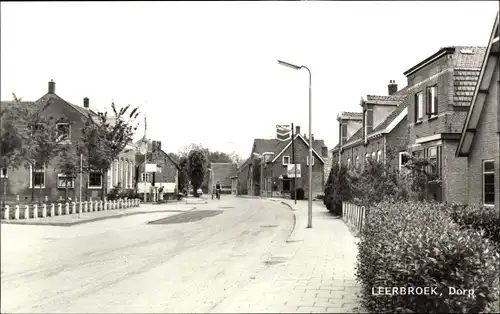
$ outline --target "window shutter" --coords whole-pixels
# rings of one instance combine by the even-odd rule
[[[418,118],[418,94],[415,94],[414,97],[414,122],[417,122]]]
[[[426,107],[426,114],[429,115],[432,113],[431,102],[432,104],[432,97],[431,88],[427,88]]]
[[[438,110],[438,88],[436,87],[435,86],[434,102],[434,107],[432,111],[432,114],[437,114]]]

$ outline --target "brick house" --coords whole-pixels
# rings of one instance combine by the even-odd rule
[[[456,157],[467,157],[466,169],[466,186],[465,201],[469,204],[483,204],[487,206],[495,206],[498,210],[500,206],[500,119],[499,96],[500,82],[499,63],[500,49],[498,24],[500,19],[497,13],[493,29],[479,75],[478,83],[475,88],[456,152]]]
[[[433,171],[441,177],[442,184],[431,191],[431,197],[441,201],[464,203],[466,199],[466,181],[464,177],[464,173],[467,166],[467,159],[455,156],[463,126],[470,106],[486,49],[482,47],[444,47],[432,55],[411,68],[404,73],[407,78],[408,108],[408,153],[433,160],[436,164]]]
[[[7,177],[7,201],[27,201],[31,199],[33,188],[35,198],[38,198],[40,191],[43,198],[53,200],[62,199],[65,195],[66,189],[65,185],[68,181],[70,185],[68,196],[75,199],[79,196],[80,176],[69,181],[58,169],[59,158],[57,157],[48,165],[33,169],[30,165],[28,169],[22,167],[15,171],[2,169],[0,172],[2,177]],[[26,102],[20,103],[31,111],[40,110],[43,116],[52,116],[55,120],[64,119],[70,123],[58,123],[54,126],[65,136],[69,139],[61,145],[75,145],[82,136],[82,129],[88,117],[97,115],[90,107],[89,98],[83,98],[83,107],[72,104],[56,94],[56,83],[51,80],[48,84],[48,92],[35,102]],[[83,173],[82,184],[82,198],[87,199],[101,197],[103,187],[102,174],[98,172]],[[134,149],[130,145],[118,158],[123,161],[132,163],[129,167],[122,167],[120,172],[121,178],[133,176],[134,158],[130,151]],[[8,108],[13,102],[2,102],[2,108]],[[113,182],[110,178],[112,172],[108,172],[108,183]],[[2,184],[0,193],[4,193]]]
[[[333,158],[345,165],[349,167],[362,167],[365,161],[371,158],[384,162],[388,161],[387,157],[388,147],[391,147],[398,152],[402,152],[406,151],[407,143],[407,130],[406,126],[407,104],[406,88],[399,90],[397,84],[392,80],[388,86],[389,95],[385,96],[373,95],[367,95],[365,99],[361,99],[360,105],[362,108],[362,113],[344,112],[340,113],[337,118],[339,122],[339,144],[331,152]],[[390,161],[394,166],[398,165],[399,161],[397,158]]]
[[[137,190],[139,194],[152,193],[153,181],[153,172],[145,172],[145,164],[148,163],[157,165],[157,171],[154,176],[154,187],[163,187],[163,194],[172,195],[177,194],[178,180],[178,175],[180,168],[177,162],[169,155],[161,149],[161,141],[148,141],[148,152],[146,162],[144,162],[144,155],[137,154],[136,157],[138,180],[137,185]],[[140,143],[142,140],[137,143],[138,146]]]
[[[251,165],[253,158],[249,158],[241,164],[238,168],[236,172],[237,188],[237,193],[240,195],[249,195],[249,188],[250,184],[249,171],[250,163]]]
[[[239,187],[246,185],[248,195],[257,195],[276,196],[289,195],[293,187],[293,179],[289,178],[287,174],[287,165],[292,163],[292,140],[282,141],[276,139],[255,139],[252,150],[251,157],[238,169]],[[296,187],[304,189],[306,197],[308,194],[308,174],[309,160],[308,155],[309,145],[308,140],[305,135],[300,134],[300,126],[297,126],[294,138],[295,154],[295,159],[296,163],[301,165],[301,177],[296,179]],[[313,185],[312,183],[313,196],[323,194],[324,182],[324,168],[325,162],[328,152],[323,140],[318,140],[313,137],[313,157],[312,161],[313,173]],[[262,175],[253,176],[255,171]],[[255,178],[261,178],[256,183]],[[264,158],[259,158],[260,154]]]

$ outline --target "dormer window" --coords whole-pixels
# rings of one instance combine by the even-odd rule
[[[415,110],[415,122],[421,122],[423,119],[423,93],[421,92],[417,92],[419,93],[415,94],[415,102],[414,106]]]

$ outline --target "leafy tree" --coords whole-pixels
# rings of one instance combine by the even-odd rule
[[[208,151],[208,158],[209,162],[214,163],[229,163],[233,162],[233,158],[229,155],[223,152],[217,151],[213,151],[215,152]]]
[[[178,187],[179,191],[188,191],[189,177],[189,161],[187,157],[180,157],[179,161],[179,165],[180,169],[178,179]]]
[[[84,155],[86,168],[90,171],[99,171],[102,175],[102,189],[101,198],[104,199],[107,194],[107,180],[105,180],[108,171],[113,162],[125,148],[127,144],[131,142],[138,125],[136,120],[139,114],[138,107],[131,109],[130,104],[117,110],[115,104],[112,102],[111,107],[114,114],[112,118],[108,116],[108,112],[98,112],[96,116],[89,116],[82,131],[82,142],[79,147],[78,151]]]
[[[14,99],[7,107],[2,107],[0,104],[0,168],[4,168],[8,171],[11,170],[15,170],[25,164],[28,147],[26,144],[27,140],[27,118],[29,112],[26,107],[21,106],[21,98],[17,98],[13,93]],[[7,178],[4,178],[3,183],[3,200],[4,202],[7,190]]]
[[[205,153],[201,150],[192,150],[188,156],[188,163],[189,175],[194,192],[194,196],[198,196],[197,190],[200,188],[203,183],[208,167],[207,157]]]
[[[65,119],[55,119],[54,117],[43,114],[45,108],[41,108],[28,115],[28,125],[29,135],[27,138],[27,147],[29,148],[27,152],[26,166],[31,166],[32,176],[32,201],[34,200],[35,180],[35,176],[37,167],[42,167],[46,170],[54,158],[61,154],[63,151],[68,149],[69,145],[65,145],[64,143],[67,139],[59,134],[56,124],[59,123],[70,123]],[[42,193],[42,189],[39,187],[39,203],[41,203]],[[46,106],[51,105],[48,102]]]
[[[80,170],[80,159],[78,158],[78,154],[74,145],[66,149],[61,152],[60,160],[58,165],[58,169],[61,174],[65,176],[65,198],[67,202],[67,198],[68,200],[68,195],[69,183],[72,182],[74,183],[77,176]]]

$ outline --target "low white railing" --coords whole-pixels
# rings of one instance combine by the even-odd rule
[[[42,205],[41,218],[74,214],[86,212],[104,211],[118,209],[123,209],[140,206],[141,200],[139,199],[119,199],[121,200],[105,201],[92,201],[51,204],[48,207],[47,203]],[[38,205],[16,205],[12,207],[6,204],[1,219],[4,220],[11,220],[11,209],[14,215],[14,220],[37,218],[39,217],[39,209]],[[24,206],[22,212],[20,206]]]
[[[359,234],[363,227],[365,220],[366,216],[365,207],[353,204],[346,202],[342,202],[342,218],[346,224],[350,227],[354,228]]]

